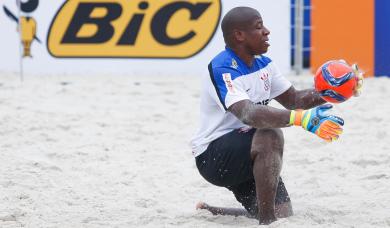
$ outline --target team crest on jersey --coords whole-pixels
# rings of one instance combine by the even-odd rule
[[[232,81],[231,76],[231,74],[229,73],[224,73],[223,75],[222,73],[223,79],[227,88],[229,92],[233,93],[235,92]]]
[[[269,74],[267,73],[262,73],[262,75],[260,76],[261,80],[264,82],[264,87],[265,91],[268,91],[270,88]]]
[[[232,62],[231,67],[235,69],[239,68],[238,67],[238,65],[235,59],[232,59]]]

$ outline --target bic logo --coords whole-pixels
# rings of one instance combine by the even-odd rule
[[[221,10],[221,0],[215,0],[128,0],[68,0],[63,5],[53,20],[48,35],[48,50],[54,57],[114,57],[155,58],[188,58],[202,50],[212,38],[219,22]]]

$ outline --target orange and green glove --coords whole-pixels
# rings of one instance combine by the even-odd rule
[[[290,118],[290,125],[302,126],[306,130],[315,134],[321,138],[329,142],[334,141],[338,139],[343,130],[342,127],[344,124],[344,120],[339,117],[327,114],[327,111],[334,107],[330,104],[326,104],[307,110],[299,110],[291,111]]]

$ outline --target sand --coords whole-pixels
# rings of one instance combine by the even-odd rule
[[[258,227],[256,220],[243,217],[214,216],[205,211],[195,211],[195,204],[201,200],[213,205],[235,207],[240,206],[229,191],[209,184],[198,174],[189,146],[189,141],[198,126],[200,77],[179,76],[161,77],[157,75],[148,77],[108,75],[56,76],[27,76],[22,84],[16,74],[0,73],[0,156],[2,160],[0,167],[0,227],[65,227]],[[366,79],[362,96],[348,101],[334,108],[334,113],[343,117],[346,123],[344,133],[339,141],[329,144],[295,126],[284,130],[286,141],[282,174],[293,203],[295,215],[286,219],[280,219],[268,227],[390,227],[390,148],[389,144],[390,124],[390,80],[386,78]],[[305,88],[312,85],[312,79],[308,76],[288,76],[297,88]]]

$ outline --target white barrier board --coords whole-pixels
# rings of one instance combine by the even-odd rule
[[[1,40],[0,45],[0,72],[19,72],[21,60],[25,75],[52,74],[94,74],[98,73],[109,74],[129,74],[146,75],[155,74],[168,75],[175,74],[196,75],[206,71],[207,65],[211,58],[224,49],[224,44],[220,24],[223,16],[230,9],[236,6],[250,6],[258,9],[262,16],[265,24],[271,32],[270,39],[271,46],[267,54],[277,63],[283,72],[288,72],[290,68],[290,0],[271,1],[265,0],[211,0],[171,1],[147,0],[132,1],[122,0],[60,0],[56,1],[42,0],[21,1],[21,10],[19,11],[15,0],[5,0],[1,2],[0,25]],[[17,31],[17,20],[23,27],[21,37]],[[20,55],[32,55],[23,57]]]

